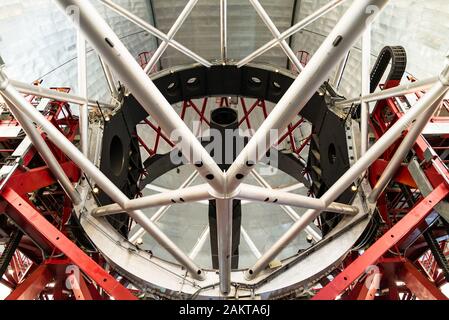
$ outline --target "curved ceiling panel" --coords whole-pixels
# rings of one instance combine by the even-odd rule
[[[449,44],[445,38],[449,31],[449,13],[447,1],[435,0],[422,1],[416,0],[396,0],[389,3],[373,24],[372,35],[372,65],[383,47],[387,45],[401,45],[407,50],[408,62],[407,71],[416,78],[421,79],[431,77],[439,72],[444,62],[445,55],[449,49]],[[320,45],[353,1],[346,1],[345,3],[316,21],[294,36],[292,46],[294,50],[304,50],[312,54],[318,49]],[[360,93],[361,65],[361,45],[359,41],[352,50],[345,74],[343,78],[341,88],[343,93],[350,96],[356,96]],[[322,6],[329,2],[328,0],[301,0],[297,8],[295,22],[302,20]]]
[[[219,0],[200,0],[176,35],[175,39],[190,49],[207,59],[212,60],[220,57],[220,11]],[[259,17],[249,1],[233,0],[228,0],[228,57],[237,61],[274,38],[267,27]],[[172,0],[166,1],[152,0],[157,27],[167,33],[186,4],[187,0]],[[282,32],[291,25],[294,0],[280,0],[276,1],[260,1],[278,29]],[[263,62],[285,67],[287,63],[287,59],[284,53],[276,47],[256,61]],[[170,48],[162,59],[162,67],[166,67],[192,62],[188,58]]]
[[[45,80],[42,85],[46,87],[57,86],[67,86],[77,91],[76,32],[63,13],[52,0],[0,0],[0,54],[6,62],[10,78],[29,83],[39,79]],[[155,44],[154,38],[134,25],[94,0],[93,3],[106,20],[113,28],[134,56],[144,51],[154,50]],[[108,91],[97,55],[90,49],[88,49],[88,80],[89,96],[97,99],[107,96]],[[147,0],[113,0],[118,4],[133,12],[146,21],[152,22]]]

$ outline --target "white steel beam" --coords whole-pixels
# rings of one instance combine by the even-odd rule
[[[232,227],[233,205],[233,199],[217,199],[216,202],[217,224],[218,252],[219,269],[220,289],[223,294],[230,294],[231,271],[232,251]]]
[[[254,255],[257,259],[261,257],[262,254],[260,252],[254,242],[249,235],[246,230],[242,226],[240,230],[242,235],[248,246],[253,253]]]
[[[7,77],[3,70],[0,70],[0,90],[4,96],[32,121],[41,127],[51,141],[75,163],[84,172],[114,201],[118,203],[122,206],[130,199],[117,187],[76,147],[55,127],[18,92],[9,82]],[[147,218],[143,212],[135,210],[126,212],[139,224],[163,247],[181,264],[185,267],[194,278],[201,280],[204,278],[202,270],[196,266],[190,258],[174,243],[151,221]]]
[[[446,93],[449,87],[449,58],[445,67],[439,77],[440,81],[436,84],[403,116],[381,137],[378,140],[355,164],[350,167],[342,177],[329,189],[325,192],[321,198],[326,204],[333,201],[345,190],[359,178],[361,174],[401,136],[402,132],[409,124],[431,108],[435,108],[438,106],[435,102],[442,98]],[[248,279],[252,279],[270,263],[290,242],[294,240],[299,233],[321,213],[321,210],[314,209],[310,209],[296,222],[292,226],[248,271],[246,275]]]
[[[208,200],[212,198],[210,194],[210,186],[207,184],[203,184],[198,186],[186,187],[182,189],[174,190],[147,196],[126,201],[122,204],[113,204],[97,208],[92,211],[92,215],[97,218],[100,217],[119,213],[124,211],[149,208],[170,205],[170,204],[195,202],[204,200]]]
[[[119,94],[117,88],[114,77],[109,67],[103,60],[100,55],[98,55],[100,63],[102,67],[105,76],[106,82],[107,80],[108,87],[111,93],[112,97],[117,99]]]
[[[337,90],[339,89],[346,67],[350,55],[350,51],[348,51],[344,58],[341,61],[336,71],[336,73],[332,83],[332,86]]]
[[[363,101],[366,102],[374,102],[394,97],[397,97],[416,92],[426,90],[430,88],[438,82],[438,77],[434,77],[423,80],[416,81],[392,88],[365,95],[361,97],[357,97],[341,101],[336,102],[335,105],[339,107],[343,107],[350,106],[353,104],[359,104]]]
[[[301,63],[293,51],[289,46],[286,40],[281,39],[281,34],[267,13],[258,0],[249,0],[261,18],[272,34],[278,42],[282,49],[289,59],[297,69],[301,71],[304,69]]]
[[[362,86],[361,90],[362,96],[367,96],[370,92],[370,81],[371,73],[370,75],[371,61],[371,25],[368,25],[363,35],[362,40],[362,67],[361,82]],[[368,148],[369,119],[370,112],[369,107],[369,103],[362,100],[361,109],[361,116],[360,120],[361,124],[361,155],[365,154]]]
[[[194,246],[191,250],[189,254],[189,256],[191,259],[195,259],[200,251],[204,244],[207,240],[209,236],[210,232],[210,230],[209,226],[206,226],[203,230],[198,240]]]
[[[276,188],[286,192],[296,191],[295,190],[306,188],[305,187],[304,183],[295,183],[295,184],[284,187],[282,187]]]
[[[317,209],[349,215],[355,215],[359,212],[357,207],[339,203],[334,203],[326,204],[323,200],[319,199],[291,193],[275,189],[268,190],[265,188],[247,184],[241,184],[235,196],[236,199],[254,201],[299,207],[311,209]]]
[[[391,159],[368,197],[369,202],[375,203],[380,195],[385,189],[401,165],[401,164],[415,143],[418,137],[422,132],[440,104],[445,96],[443,96],[435,102],[436,106],[433,106],[427,110],[419,117],[416,120]]]
[[[171,205],[166,205],[168,206],[163,206],[159,208],[155,214],[151,217],[151,221],[155,222],[159,221],[162,217],[171,207]],[[198,176],[198,172],[195,171],[184,181],[178,189],[182,189],[190,186],[195,180]],[[134,233],[134,235],[129,238],[129,242],[133,243],[144,235],[145,231],[144,229],[140,227],[139,230]]]
[[[279,38],[276,38],[268,42],[263,46],[249,55],[238,62],[236,66],[241,67],[252,61],[258,57],[271,49],[277,45],[282,41],[285,40],[297,32],[303,29],[318,19],[329,12],[342,3],[347,0],[333,0],[309,16],[294,25],[281,34]]]
[[[256,170],[252,170],[251,173],[258,183],[262,186],[269,190],[274,189],[270,185]],[[290,206],[284,205],[280,205],[281,209],[285,212],[291,217],[293,221],[297,221],[300,217],[298,213]],[[310,225],[305,228],[307,234],[311,236],[316,241],[320,241],[322,238],[320,234],[318,234]],[[292,186],[286,188],[278,189],[284,192],[287,192],[295,190],[299,188],[303,188],[305,184],[299,183]]]
[[[21,113],[19,108],[15,106],[12,102],[8,101],[7,105],[15,119],[18,121],[24,131],[30,139],[33,145],[41,156],[53,175],[59,183],[64,191],[68,195],[75,205],[78,205],[81,201],[80,196],[67,176],[59,163],[38,130],[34,125],[25,115]]]
[[[81,31],[77,29],[77,56],[78,78],[78,94],[85,99],[85,103],[81,104],[79,107],[79,123],[80,139],[81,149],[84,155],[88,157],[88,144],[89,122],[89,109],[87,103],[87,67],[86,46],[86,42],[84,37]]]
[[[185,21],[195,6],[198,0],[190,0],[177,19],[168,33],[167,36],[170,41],[174,41],[172,40]],[[163,41],[153,55],[148,63],[144,69],[145,73],[149,74],[153,68],[155,66],[170,44],[169,41]]]
[[[227,191],[231,192],[235,190],[251,169],[253,163],[263,157],[276,140],[271,138],[273,129],[277,133],[283,131],[292,120],[301,111],[327,78],[330,72],[340,61],[353,44],[361,35],[365,29],[367,22],[378,14],[380,10],[371,11],[373,6],[381,10],[389,0],[361,0],[354,2],[317,51],[302,72],[293,83],[257,131],[226,173]]]
[[[226,64],[227,56],[227,0],[220,0],[220,28],[221,58],[224,64],[225,62]]]
[[[48,89],[43,87],[32,85],[11,79],[10,82],[20,93],[28,95],[32,95],[64,102],[73,103],[79,105],[84,104],[86,101],[85,97],[75,95],[66,93],[51,89]],[[99,101],[98,103],[101,107],[111,109],[115,107],[109,103]],[[98,108],[97,101],[92,100],[88,100],[88,106],[94,108]]]
[[[190,50],[185,47],[176,41],[171,39],[165,34],[147,22],[109,0],[98,0],[101,2],[112,10],[135,24],[163,41],[168,42],[171,46],[194,60],[207,67],[210,67],[212,64],[206,60]],[[88,2],[87,0],[83,2]]]
[[[224,174],[200,142],[150,79],[113,31],[99,14],[89,1],[73,0],[56,0],[64,12],[69,6],[75,6],[79,8],[79,25],[89,42],[115,72],[120,79],[130,90],[145,110],[151,115],[166,134],[174,136],[175,142],[187,161],[196,165],[196,169],[217,192],[224,192]]]

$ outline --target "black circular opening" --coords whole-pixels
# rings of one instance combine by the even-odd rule
[[[191,78],[187,80],[187,85],[190,86],[194,86],[198,84],[199,83],[198,78],[194,77]]]
[[[251,77],[249,81],[250,85],[254,86],[258,86],[257,87],[261,85],[262,84],[262,80],[257,77],[253,76],[254,77]]]
[[[121,174],[124,164],[124,150],[123,145],[121,140],[118,136],[114,136],[111,141],[110,148],[110,163],[112,171],[114,175],[118,176]]]
[[[328,159],[331,164],[335,164],[337,159],[336,148],[334,144],[332,143],[331,143],[328,148]]]
[[[176,92],[177,87],[176,82],[171,82],[167,87],[167,92],[170,94],[175,94]]]
[[[209,180],[213,180],[214,179],[214,175],[213,174],[210,174],[206,175],[206,178]]]
[[[238,120],[238,116],[237,112],[233,109],[225,107],[221,107],[223,108],[218,108],[212,111],[211,116],[211,120],[215,123],[221,125],[229,125],[233,123]]]
[[[202,162],[199,162],[195,163],[195,166],[199,168],[200,168],[204,165],[203,164]]]
[[[247,161],[246,164],[248,167],[251,167],[255,165],[256,164],[252,161]]]
[[[273,87],[278,93],[281,89],[281,85],[277,82],[275,81],[271,84],[273,84]]]
[[[236,177],[239,181],[240,180],[244,178],[244,175],[242,174],[237,174]]]

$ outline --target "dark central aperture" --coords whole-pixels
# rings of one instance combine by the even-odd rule
[[[237,111],[228,107],[221,107],[211,111],[211,130],[216,130],[212,137],[216,134],[221,136],[221,143],[216,143],[212,142],[216,148],[221,144],[221,155],[213,154],[212,155],[222,170],[227,171],[237,155],[237,147],[238,143],[237,139],[241,139],[235,131],[238,130],[239,125],[238,120],[238,115]]]
[[[124,153],[123,146],[122,142],[118,136],[114,136],[112,139],[110,149],[110,156],[111,166],[113,173],[117,176],[119,176],[122,172],[123,167],[124,163]]]
[[[207,67],[196,66],[173,72],[168,70],[153,77],[154,83],[172,105],[193,99],[203,99],[207,97],[244,97],[276,104],[294,81],[292,76],[268,66],[246,66],[239,68],[233,65]],[[181,164],[171,162],[173,152],[178,153],[177,149],[161,154],[157,153],[143,161],[140,156],[139,142],[135,134],[137,128],[149,115],[132,94],[124,97],[123,107],[105,126],[103,138],[103,150],[101,160],[101,169],[121,189],[128,190],[127,195],[132,199],[148,185],[172,170],[179,168]],[[305,161],[298,158],[294,153],[274,148],[270,152],[276,152],[277,168],[295,180],[302,183],[317,196],[326,191],[330,185],[348,169],[349,165],[346,143],[346,135],[344,121],[328,109],[324,96],[317,92],[307,103],[300,115],[311,124],[313,134],[310,144],[310,151]],[[249,138],[241,137],[233,130],[238,129],[238,112],[233,108],[224,107],[212,109],[210,115],[211,128],[223,134],[221,141],[213,145],[213,135],[200,138],[204,147],[214,147],[218,157],[212,156],[223,171],[227,171],[237,153]],[[246,247],[239,251],[241,216],[240,201],[235,201],[233,211],[233,238],[232,267],[234,271],[246,258]],[[119,178],[114,172],[120,162],[115,160],[115,153],[110,153],[111,140],[115,135],[119,135],[124,147],[124,155],[130,152],[136,156],[123,164],[123,173]],[[214,268],[218,268],[217,249],[216,209],[215,202],[210,202],[208,208],[212,259]],[[119,215],[115,215],[110,222],[118,230],[123,227],[122,235],[127,235],[128,225],[125,219],[118,224],[113,223]],[[326,225],[327,221],[337,221],[333,215],[328,218],[325,212],[321,217],[328,232],[334,225]],[[265,210],[263,204],[248,204],[258,210]],[[263,165],[271,166],[268,156],[260,161]],[[266,239],[263,235],[258,239],[257,246],[261,241],[272,243],[271,239]],[[145,175],[139,180],[134,177],[139,177],[141,167],[145,168]],[[102,206],[113,202],[106,197],[101,202]],[[335,158],[333,151],[328,152],[331,142],[335,147]],[[347,203],[351,198],[342,197],[339,202]],[[287,253],[289,257],[296,252],[296,247]],[[305,248],[309,245],[297,242],[297,246]],[[272,183],[281,186],[278,180],[274,179]],[[173,232],[173,236],[178,237],[180,233]],[[324,130],[331,127],[334,130]],[[318,175],[312,168],[317,169]],[[134,170],[127,170],[131,166]]]
[[[237,139],[243,139],[234,133],[239,128],[238,119],[238,115],[237,111],[228,107],[221,107],[211,111],[211,130],[216,130],[221,136],[221,159],[214,157],[222,171],[227,171],[237,156]],[[231,268],[238,269],[239,257],[240,231],[241,227],[241,200],[233,200],[233,207],[232,240],[232,251]],[[217,221],[216,201],[212,199],[209,203],[209,218],[212,264],[214,269],[219,269],[218,256]],[[233,159],[228,164],[227,159]]]
[[[238,116],[237,112],[233,109],[227,107],[224,107],[213,110],[211,114],[211,119],[213,124],[212,127],[217,129],[224,128],[237,129],[238,127]]]

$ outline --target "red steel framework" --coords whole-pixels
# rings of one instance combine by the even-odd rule
[[[361,299],[365,300],[382,299],[447,299],[440,289],[447,281],[440,269],[435,258],[424,241],[418,240],[414,247],[422,246],[416,257],[402,255],[398,248],[412,232],[425,229],[425,220],[434,210],[436,205],[446,198],[449,192],[447,160],[434,156],[431,164],[421,166],[434,189],[428,196],[421,195],[406,165],[402,165],[392,182],[406,187],[410,190],[411,196],[396,188],[388,187],[379,199],[377,208],[383,223],[373,244],[367,247],[363,254],[351,253],[339,268],[321,282],[322,288],[314,288],[316,294],[312,299]],[[39,260],[39,253],[27,237],[22,239],[20,247],[14,252],[8,271],[1,280],[2,284],[14,290],[7,299],[66,299],[137,299],[134,291],[126,288],[114,275],[103,268],[105,262],[99,253],[86,253],[70,239],[70,232],[64,228],[71,214],[72,204],[59,189],[46,197],[62,195],[65,199],[59,211],[43,206],[36,207],[28,197],[28,193],[55,185],[56,181],[45,165],[28,170],[22,169],[17,170],[0,193],[2,199],[0,206],[33,241],[53,253],[48,257]],[[371,117],[371,127],[377,139],[404,114],[400,106],[403,96],[377,102]],[[67,104],[51,100],[46,117],[72,141],[76,139],[78,131],[78,119],[73,116]],[[311,135],[304,136],[301,130],[306,121],[300,117],[295,123],[291,123],[279,140],[278,145],[288,140],[292,152],[299,156],[310,142]],[[429,149],[442,153],[449,149],[445,135],[431,141],[421,135],[412,148],[420,162],[424,163]],[[243,114],[238,125],[246,124],[247,129],[252,129],[251,115],[256,109],[261,110],[264,120],[269,114],[265,101],[257,100],[248,108],[246,99],[242,97],[236,101]],[[138,137],[140,145],[152,156],[156,154],[162,141],[174,148],[173,143],[150,118],[141,123],[150,127],[155,133],[155,144],[151,149],[142,138]],[[199,119],[200,124],[210,125],[206,112],[209,99],[204,97],[200,106],[193,100],[182,102],[181,119],[185,119],[188,110],[192,110]],[[80,178],[79,169],[57,148],[47,140],[49,146],[60,162],[68,177],[74,182]],[[393,155],[399,139],[369,170],[369,181],[373,186]],[[449,103],[445,100],[430,122],[449,122]],[[21,168],[26,168],[38,155],[32,147],[25,156]],[[438,244],[445,257],[449,254],[446,232]],[[227,97],[217,98],[218,107],[231,107],[231,99]],[[0,121],[0,126],[18,126],[13,118]],[[1,153],[13,153],[15,148],[2,141],[6,146]],[[381,89],[393,87],[400,83],[387,83]],[[34,97],[27,97],[36,106],[40,101]],[[298,131],[302,138],[299,145],[294,133]],[[387,289],[388,293],[380,295],[380,289]],[[68,88],[54,88],[68,92]],[[423,94],[418,92],[415,97],[420,98]],[[73,272],[67,274],[69,268]]]
[[[150,61],[153,55],[154,55],[154,51],[146,51],[141,53],[138,56],[138,61],[143,70],[144,69]],[[154,73],[158,71],[158,68],[156,64],[152,69],[151,68],[150,74]]]
[[[6,300],[41,299],[46,300],[51,296],[55,299],[114,299],[131,300],[138,299],[133,294],[101,266],[104,262],[99,254],[89,254],[75,244],[70,238],[70,230],[66,229],[66,224],[71,216],[72,208],[72,203],[59,188],[52,188],[58,184],[46,165],[28,168],[39,156],[34,148],[30,148],[28,152],[23,156],[23,161],[7,182],[0,192],[0,207],[27,236],[22,238],[10,261],[9,268],[2,280],[2,284],[13,290]],[[72,113],[68,104],[56,101],[50,101],[49,106],[44,114],[71,142],[75,141],[78,131],[78,120]],[[80,170],[56,147],[47,140],[50,148],[60,162],[63,169],[69,178],[74,182],[80,180]],[[38,208],[27,196],[34,191],[47,189],[47,192],[40,195]],[[2,126],[18,126],[17,122],[13,118],[0,121],[0,131]],[[54,207],[50,206],[46,199],[54,200],[63,196],[64,200],[60,206]],[[37,106],[41,100],[29,95],[26,99]],[[6,150],[1,150],[2,153],[13,153],[16,149],[12,147]],[[69,88],[52,88],[59,91],[69,92]],[[43,258],[41,251],[47,252]],[[9,141],[1,141],[5,145]],[[72,269],[72,274],[66,271]]]
[[[428,140],[421,134],[416,141],[413,150],[427,178],[434,189],[427,197],[421,194],[411,173],[405,164],[401,166],[389,186],[377,201],[377,209],[384,224],[380,230],[382,235],[359,256],[353,254],[348,257],[333,280],[324,282],[324,288],[316,290],[315,300],[354,299],[364,300],[377,299],[408,300],[412,299],[429,300],[447,300],[446,296],[441,292],[441,288],[447,281],[433,254],[428,248],[427,243],[420,237],[402,254],[399,249],[400,245],[406,242],[409,235],[414,232],[422,235],[429,227],[425,220],[440,202],[446,198],[449,192],[447,161],[435,155],[429,160],[427,155],[430,150],[441,151],[448,150],[447,135],[439,135]],[[370,126],[377,140],[384,133],[404,114],[401,106],[406,101],[404,96],[378,101],[371,116]],[[402,139],[398,139],[397,143],[393,145],[369,168],[369,183],[374,186]],[[429,123],[449,123],[448,113],[448,101],[444,99]],[[447,228],[439,233],[441,240],[437,240],[438,246],[447,261]],[[373,280],[369,271],[374,266],[381,279],[374,291],[368,290]],[[399,85],[399,81],[391,81],[380,87],[385,90]],[[423,96],[424,92],[415,92],[417,99]],[[404,138],[408,130],[403,131]],[[408,194],[403,190],[410,190]],[[399,185],[404,188],[395,188]]]
[[[305,129],[300,127],[308,122],[303,117],[299,117],[299,120],[289,125],[285,133],[281,135],[277,143],[278,146],[288,139],[288,143],[290,144],[291,151],[299,157],[304,150],[310,143],[312,137],[312,133],[306,134],[304,133]],[[138,135],[138,140],[141,147],[145,149],[150,156],[156,155],[162,138],[170,147],[174,147],[175,145],[162,131],[160,127],[151,120],[152,119],[147,118],[140,124],[147,125],[155,132],[155,140],[153,148],[149,147],[147,142]],[[243,115],[238,124],[240,127],[245,123],[248,129],[252,130],[253,126],[250,118],[254,111],[259,107],[265,120],[269,114],[265,100],[256,100],[248,110],[247,101],[244,97],[238,98]],[[184,101],[182,105],[180,117],[184,120],[189,109],[192,109],[194,113],[199,119],[199,126],[205,124],[210,127],[210,122],[206,116],[207,105],[210,99],[207,97],[202,99],[201,107],[200,109],[193,100]],[[228,97],[219,97],[216,102],[218,107],[230,107],[230,102]]]
[[[11,177],[0,193],[2,199],[0,206],[31,239],[52,253],[49,258],[39,259],[39,249],[27,250],[24,243],[28,239],[23,239],[19,248],[15,250],[7,272],[0,282],[13,290],[6,300],[37,299],[100,299],[120,299],[129,300],[137,298],[109,273],[102,268],[103,260],[100,254],[88,254],[74,244],[69,237],[70,232],[64,228],[72,213],[72,203],[59,189],[48,196],[63,195],[65,199],[59,211],[43,207],[37,208],[29,199],[28,194],[55,185],[56,181],[46,165],[30,169],[19,169]],[[43,114],[73,142],[78,134],[79,121],[72,113],[68,104],[50,100],[51,107]],[[172,148],[175,144],[163,133],[161,127],[146,118],[142,124],[150,127],[155,133],[155,143],[151,149],[142,138],[138,137],[140,145],[152,156],[156,154],[162,140]],[[80,180],[80,170],[61,151],[50,142],[46,140],[51,149],[61,163],[63,170],[73,182]],[[245,98],[239,98],[244,114],[239,124],[246,123],[248,128],[252,128],[250,116],[259,107],[265,119],[269,115],[265,101],[257,99],[248,110]],[[200,124],[211,125],[205,114],[207,108],[208,98],[204,98],[200,108],[191,100],[183,102],[181,116],[184,120],[188,109],[192,109],[199,118]],[[300,153],[311,140],[308,136],[299,147],[295,147],[294,131],[304,124],[304,118],[290,125],[287,131],[279,140],[278,145],[288,138],[295,152]],[[21,168],[26,168],[39,155],[32,147],[25,156]],[[0,126],[19,126],[13,118],[0,122]],[[229,107],[229,99],[224,97],[218,100],[219,107]],[[81,271],[76,275],[65,272],[74,265]],[[40,99],[28,95],[27,100],[38,106]],[[69,93],[69,88],[52,88]],[[12,153],[15,148],[0,151]],[[67,290],[67,283],[71,283],[70,290]]]
[[[314,288],[314,299],[417,299],[447,299],[439,288],[449,280],[449,265],[445,271],[439,264],[443,258],[446,263],[448,230],[447,226],[434,232],[430,241],[426,238],[432,226],[427,220],[439,207],[449,194],[449,172],[445,164],[449,161],[439,155],[449,155],[448,134],[428,138],[420,135],[412,147],[421,171],[429,181],[431,190],[426,193],[419,188],[408,165],[402,165],[387,188],[381,195],[377,203],[377,212],[380,222],[372,244],[366,246],[364,251],[350,252],[342,264],[320,282],[321,288]],[[52,174],[39,158],[32,147],[23,157],[15,172],[0,189],[0,208],[15,222],[18,245],[10,259],[8,272],[0,282],[14,290],[7,299],[76,299],[137,299],[133,292],[120,282],[113,272],[107,272],[103,266],[107,264],[99,253],[83,250],[72,241],[71,231],[66,227],[72,212],[72,203],[58,186]],[[403,116],[402,96],[379,101],[372,112],[370,125],[377,140]],[[76,141],[79,129],[78,119],[73,116],[68,105],[57,101],[50,101],[44,116],[72,142]],[[346,39],[361,33],[358,19],[347,21],[355,31],[341,35],[347,25],[343,23],[337,25],[334,31],[338,41],[327,41],[316,53],[317,59],[312,61],[317,65],[322,61],[335,64],[332,60],[324,58],[352,41]],[[302,137],[297,143],[297,131],[302,135],[301,128],[305,121],[301,117],[296,123],[291,123],[278,141],[278,145],[287,140],[293,153],[299,156],[310,142],[311,136]],[[370,184],[374,186],[379,178],[379,174],[385,169],[402,139],[398,139],[369,169],[368,176]],[[282,34],[278,31],[258,1],[251,2],[264,22],[276,36],[278,42],[287,38],[304,27],[304,21],[300,22]],[[138,140],[151,157],[157,154],[162,139],[170,146],[175,146],[158,125],[147,119],[143,123],[155,131],[155,144],[151,149],[140,136]],[[59,161],[64,172],[74,182],[81,178],[80,170],[53,144],[47,141],[49,147]],[[244,114],[239,125],[246,123],[247,129],[252,129],[251,114],[259,107],[265,119],[269,115],[264,101],[258,100],[248,109],[244,98],[239,99]],[[192,108],[199,117],[200,124],[210,125],[205,113],[208,101],[205,97],[201,109],[191,100],[183,102],[181,118],[185,119],[187,110]],[[444,101],[430,122],[445,124],[449,122],[449,103]],[[188,5],[167,36],[161,37],[168,45],[194,5]],[[226,5],[221,9],[222,57],[226,60]],[[9,155],[16,150],[17,144],[4,140],[0,152]],[[301,65],[296,64],[292,71],[308,63],[309,53],[300,50],[296,55]],[[144,69],[155,52],[144,52],[139,55],[140,64]],[[316,11],[312,16],[318,18],[334,7],[335,3]],[[221,107],[231,107],[231,100],[224,96],[216,103]],[[18,126],[17,122],[13,118],[1,120],[0,126]],[[186,54],[207,66],[208,62],[192,53]],[[356,19],[358,7],[354,6],[347,16]],[[383,84],[382,89],[398,86],[399,81]],[[157,33],[142,22],[136,21],[150,33]],[[95,34],[85,26],[86,34],[95,40]],[[28,97],[29,101],[37,105],[40,101],[34,97]],[[287,54],[292,53],[290,48],[280,43]],[[246,63],[255,58],[255,53],[244,59]],[[405,251],[400,248],[410,241]],[[123,10],[115,6],[115,10],[123,14]],[[186,49],[178,45],[179,49],[185,53]],[[68,92],[68,88],[54,88]],[[418,92],[415,97],[421,98],[422,93]],[[365,22],[365,14],[359,18]],[[114,44],[105,38],[112,48]],[[117,38],[116,47],[120,44]]]

